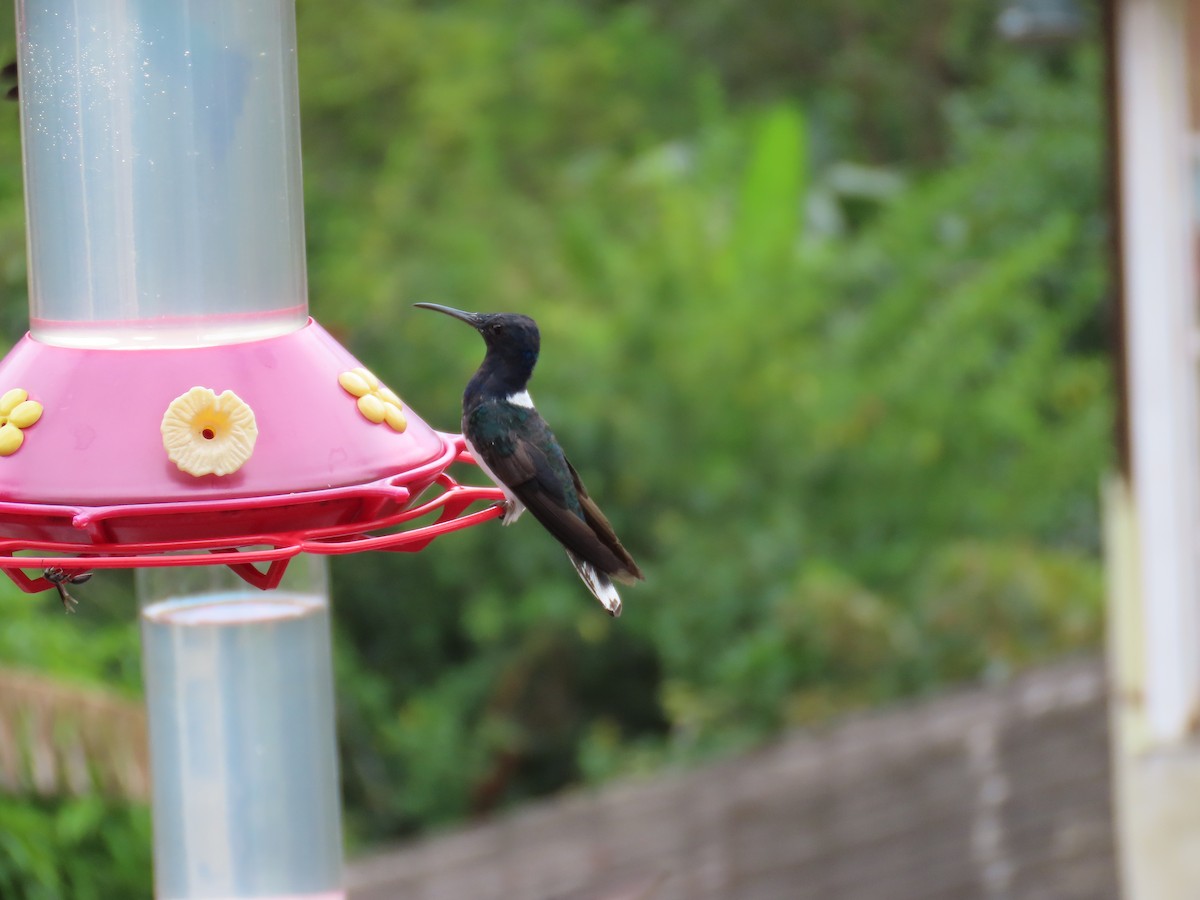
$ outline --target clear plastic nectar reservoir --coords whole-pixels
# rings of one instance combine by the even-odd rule
[[[322,559],[297,559],[279,589],[264,593],[247,587],[225,568],[148,569],[138,574],[142,597],[142,644],[152,763],[156,895],[164,900],[231,898],[334,900],[341,897],[341,835],[328,600]]]
[[[31,333],[39,341],[77,347],[195,346],[228,343],[277,335],[302,327],[307,317],[294,6],[290,0],[190,0],[168,3],[157,0],[37,0],[18,0],[19,82],[26,175]]]

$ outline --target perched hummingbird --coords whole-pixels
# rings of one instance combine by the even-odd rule
[[[435,310],[464,321],[479,332],[487,345],[485,358],[469,382],[463,396],[462,430],[467,446],[482,469],[506,494],[504,525],[512,525],[526,508],[561,543],[584,583],[611,616],[620,616],[621,602],[612,580],[630,583],[643,578],[640,569],[622,545],[562,451],[552,431],[535,408],[526,388],[539,355],[540,337],[535,320],[523,315],[506,313],[485,314],[466,312],[433,303],[416,303],[417,307]]]

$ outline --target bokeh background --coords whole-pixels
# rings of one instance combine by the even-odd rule
[[[435,427],[456,431],[461,391],[483,352],[474,334],[411,305],[421,299],[479,311],[523,311],[539,320],[544,347],[531,392],[647,577],[614,622],[588,597],[557,545],[529,520],[503,532],[493,523],[438,540],[424,553],[339,558],[333,565],[339,727],[348,841],[352,852],[583,783],[689,765],[753,746],[781,731],[965,680],[998,679],[1029,663],[1100,645],[1098,482],[1112,460],[1102,50],[1097,21],[1065,45],[1017,47],[998,36],[994,0],[837,0],[627,0],[298,1],[310,301],[313,314]],[[139,698],[139,651],[131,580],[108,572],[81,589],[80,613],[67,619],[53,595],[26,596],[0,583],[0,673],[37,674],[34,690],[0,692],[0,720],[42,723],[9,737],[29,753],[65,753],[78,709]],[[0,790],[0,897],[149,897],[151,875],[149,813],[119,790],[76,795],[53,774]],[[19,133],[16,107],[0,110],[0,332],[11,343],[27,329]],[[101,769],[127,737],[118,729],[81,749]],[[14,44],[6,18],[0,47]]]

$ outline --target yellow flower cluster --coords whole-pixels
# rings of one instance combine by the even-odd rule
[[[28,399],[28,393],[24,389],[15,388],[6,392],[0,399],[0,456],[9,456],[16,452],[24,443],[24,430],[37,422],[42,416],[43,408],[40,403]]]
[[[357,399],[357,406],[360,412],[366,419],[375,424],[386,423],[393,431],[402,432],[408,427],[401,402],[397,395],[379,381],[375,375],[365,368],[358,367],[340,374],[338,381],[342,388]]]

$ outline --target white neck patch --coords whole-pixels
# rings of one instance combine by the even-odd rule
[[[505,398],[506,402],[510,404],[530,409],[535,407],[528,391],[527,390],[511,394]]]

